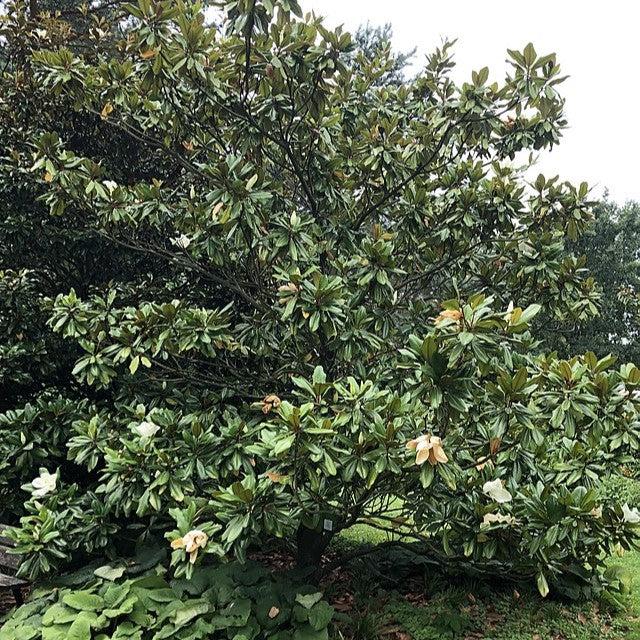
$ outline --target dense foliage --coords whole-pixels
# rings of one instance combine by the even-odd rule
[[[0,630],[0,640],[30,640],[44,638],[48,640],[132,639],[141,638],[193,640],[203,639],[268,640],[324,640],[328,638],[327,628],[333,616],[333,609],[313,587],[300,587],[285,579],[275,579],[259,566],[230,564],[215,568],[202,568],[189,580],[171,580],[153,571],[141,576],[123,576],[126,568],[107,566],[96,569],[96,576],[78,575],[83,587],[69,585],[35,594],[31,601],[17,610]]]
[[[206,555],[244,558],[249,544],[273,535],[297,544],[300,564],[316,566],[334,534],[362,521],[420,542],[443,563],[472,566],[479,572],[533,575],[544,595],[550,582],[580,596],[596,586],[608,552],[634,545],[640,515],[633,507],[599,499],[598,481],[619,469],[640,446],[640,369],[589,354],[565,360],[542,356],[528,327],[540,310],[559,318],[585,319],[594,313],[598,291],[580,259],[567,252],[565,238],[577,239],[592,219],[587,188],[542,177],[527,186],[515,154],[554,146],[565,124],[555,55],[539,56],[532,45],[509,53],[511,73],[499,84],[482,68],[460,87],[453,82],[450,44],[436,50],[414,80],[381,86],[380,82],[398,63],[386,46],[372,56],[356,55],[349,33],[328,30],[313,16],[302,17],[294,0],[227,3],[220,28],[206,22],[200,3],[143,0],[117,9],[104,29],[68,30],[62,17],[31,14],[22,2],[11,4],[3,27],[5,68],[0,85],[0,136],[7,142],[0,165],[2,284],[17,301],[2,308],[7,367],[2,379],[6,412],[0,417],[0,514],[21,522],[11,533],[24,557],[22,573],[36,577],[94,555],[122,556],[138,542],[167,539],[176,575],[191,576]]]
[[[377,84],[382,86],[403,84],[406,80],[410,65],[416,53],[416,48],[406,52],[394,52],[392,48],[392,41],[393,31],[390,23],[380,26],[374,26],[368,22],[364,25],[361,25],[353,36],[355,47],[352,53],[356,66],[360,57],[365,61],[381,55],[388,56],[390,59],[386,66],[385,73],[377,79]]]
[[[602,289],[597,315],[577,322],[562,322],[552,321],[543,328],[546,347],[558,350],[563,355],[591,350],[601,356],[611,353],[617,355],[620,360],[636,363],[640,362],[640,353],[638,349],[640,279],[640,205],[631,201],[622,207],[606,200],[595,207],[595,222],[585,234],[570,244],[569,249],[584,257],[584,264]]]

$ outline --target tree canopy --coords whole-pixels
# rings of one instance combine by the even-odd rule
[[[0,133],[7,144],[0,168],[3,287],[15,293],[5,309],[5,352],[15,360],[3,375],[7,411],[0,418],[0,492],[29,499],[12,498],[5,510],[21,523],[12,533],[25,557],[22,572],[38,576],[89,554],[117,554],[136,541],[171,543],[174,571],[189,575],[204,555],[244,557],[249,543],[270,535],[297,543],[300,565],[315,565],[335,533],[362,521],[420,542],[442,562],[489,572],[534,575],[544,595],[550,581],[577,594],[594,587],[608,549],[633,545],[637,512],[599,500],[598,481],[624,463],[640,444],[637,417],[639,369],[590,354],[563,360],[541,355],[529,324],[541,310],[556,317],[584,319],[593,313],[599,293],[582,260],[567,251],[566,239],[578,239],[593,217],[587,187],[541,176],[528,185],[520,152],[552,148],[566,125],[556,55],[539,55],[531,44],[509,52],[510,72],[499,82],[482,67],[460,86],[453,81],[451,43],[436,49],[413,80],[381,84],[398,62],[387,46],[372,56],[355,55],[352,36],[301,12],[295,0],[230,1],[219,26],[208,22],[200,2],[141,1],[116,7],[107,28],[74,41],[63,17],[31,13],[22,1],[11,5],[3,26],[5,67],[0,94]],[[100,47],[81,47],[104,33],[114,34]],[[29,321],[18,331],[17,315]]]
[[[639,220],[640,210],[638,203],[630,202],[621,207],[606,199],[595,207],[595,222],[586,233],[574,242],[568,242],[568,250],[584,257],[584,265],[601,289],[597,315],[590,316],[582,320],[565,322],[551,321],[544,329],[546,347],[556,349],[563,355],[591,350],[600,356],[612,353],[621,360],[637,363],[640,359],[638,347],[638,293],[640,289],[640,264],[638,260],[640,248]]]

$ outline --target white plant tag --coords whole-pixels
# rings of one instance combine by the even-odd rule
[[[326,531],[332,531],[333,529],[333,521],[328,519],[324,519],[323,525],[323,529]]]

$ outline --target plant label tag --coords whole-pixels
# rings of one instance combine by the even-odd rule
[[[324,519],[323,525],[323,529],[326,531],[333,531],[333,521],[328,519]]]

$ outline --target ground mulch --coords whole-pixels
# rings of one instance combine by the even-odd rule
[[[0,616],[2,616],[16,606],[16,603],[12,593],[10,592],[0,592]],[[26,588],[22,590],[23,600],[27,599],[29,590]]]
[[[10,593],[2,593],[0,596],[0,616],[9,611],[15,604],[13,597]]]

